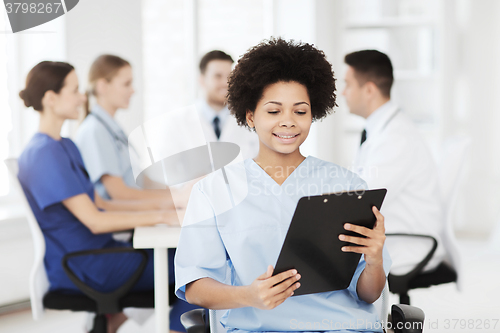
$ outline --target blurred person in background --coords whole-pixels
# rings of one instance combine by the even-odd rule
[[[46,247],[44,263],[51,289],[67,293],[81,293],[64,271],[62,264],[63,257],[70,253],[87,250],[132,247],[131,243],[120,242],[113,239],[112,232],[126,230],[139,226],[151,226],[159,223],[176,224],[176,210],[159,210],[154,203],[146,201],[116,201],[103,199],[95,190],[79,151],[71,139],[60,136],[60,132],[64,122],[69,119],[78,119],[79,109],[87,98],[79,92],[78,78],[73,66],[64,62],[43,61],[35,66],[29,73],[26,80],[26,88],[19,93],[26,107],[31,107],[40,113],[39,131],[32,137],[19,158],[19,169],[18,178],[44,236]],[[84,283],[101,292],[110,292],[121,286],[137,268],[141,259],[137,253],[125,252],[75,258],[70,264],[75,273]],[[153,251],[147,251],[148,255],[147,267],[131,291],[154,290],[153,262]],[[108,315],[108,332],[115,332],[127,318],[124,313]]]
[[[78,130],[75,140],[80,150],[91,180],[94,184],[98,192],[103,198],[117,200],[137,200],[155,205],[160,208],[175,209],[173,201],[168,187],[162,190],[156,189],[143,189],[136,184],[133,173],[129,151],[128,138],[115,118],[117,111],[127,109],[134,91],[132,67],[129,62],[117,56],[106,54],[98,57],[91,66],[88,79],[87,100],[85,107],[86,116]],[[197,308],[181,300],[172,297],[173,307],[170,313],[171,330],[183,332],[184,329],[180,322],[180,315],[185,312]],[[175,283],[174,264],[175,249],[168,249],[169,263],[169,279],[172,294]],[[91,106],[90,99],[95,98],[95,103]],[[120,240],[121,236],[116,237]]]
[[[145,190],[136,184],[133,173],[129,154],[128,137],[116,120],[115,116],[118,110],[125,110],[129,107],[130,99],[134,93],[132,68],[129,62],[117,56],[111,55],[100,55],[91,66],[88,79],[87,100],[85,107],[85,118],[79,127],[75,141],[81,152],[91,179],[100,195],[105,199],[146,200],[156,201],[159,206],[173,204],[168,189],[162,190]],[[95,103],[90,102],[95,98]]]
[[[227,103],[228,81],[232,68],[234,62],[231,56],[222,51],[214,50],[204,55],[201,59],[199,64],[200,76],[199,82],[203,92],[203,98],[197,102],[197,108],[207,142],[219,141],[231,142],[236,144],[240,147],[243,159],[256,157],[259,146],[257,134],[239,126],[238,125],[235,118],[230,114]]]
[[[392,63],[387,55],[375,50],[364,50],[345,55],[345,62],[348,66],[345,76],[345,88],[343,93],[351,113],[366,118],[365,129],[362,134],[361,143],[354,162],[354,171],[367,182],[370,188],[387,188],[387,195],[381,210],[385,218],[386,233],[404,233],[430,235],[438,241],[438,246],[432,258],[423,270],[428,271],[434,269],[443,261],[445,253],[441,240],[441,235],[444,224],[444,208],[440,199],[437,167],[429,150],[414,124],[391,99],[390,92],[394,80]],[[406,274],[425,258],[430,249],[429,239],[401,237],[387,237],[386,243],[393,262],[391,274],[399,275]]]

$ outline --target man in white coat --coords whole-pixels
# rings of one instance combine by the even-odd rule
[[[441,235],[444,225],[444,207],[440,200],[437,167],[424,141],[414,124],[390,98],[390,92],[393,81],[393,70],[391,62],[387,55],[375,50],[366,50],[351,53],[345,56],[345,62],[348,66],[345,77],[345,88],[343,92],[351,113],[366,118],[365,129],[362,134],[361,143],[354,164],[354,169],[368,184],[370,188],[387,188],[388,192],[381,210],[385,218],[386,233],[403,233],[429,235],[437,239],[438,247],[433,257],[423,270],[427,271],[432,270],[443,261],[445,252],[441,240]],[[407,273],[417,265],[426,255],[430,249],[430,241],[424,239],[401,237],[387,237],[386,243],[393,262],[390,273],[398,275]]]
[[[259,144],[257,135],[246,128],[238,126],[235,118],[231,115],[227,105],[227,101],[228,79],[232,69],[233,60],[231,56],[222,51],[214,50],[204,55],[201,60],[199,65],[200,73],[200,85],[202,88],[204,96],[196,105],[199,113],[206,140],[209,142],[218,141],[231,142],[236,144],[240,147],[243,159],[252,158],[256,156],[258,152]]]

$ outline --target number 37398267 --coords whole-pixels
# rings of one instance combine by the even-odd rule
[[[29,13],[33,14],[42,13],[58,13],[59,10],[63,10],[61,7],[61,2],[57,3],[5,3],[6,11],[7,9],[7,14],[16,13]]]

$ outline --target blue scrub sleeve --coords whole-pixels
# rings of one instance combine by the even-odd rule
[[[347,287],[348,290],[354,297],[357,301],[359,298],[357,292],[357,284],[360,276],[366,265],[366,263],[364,259],[364,255],[362,255],[359,262],[357,267],[350,284],[348,288]]]
[[[222,283],[226,281],[226,274],[228,267],[226,250],[218,230],[216,218],[212,207],[207,197],[202,191],[197,183],[193,187],[186,210],[179,241],[175,257],[175,267],[176,295],[185,301],[185,289],[187,284],[201,278],[208,277]],[[213,216],[207,219],[200,220],[198,216]]]
[[[107,175],[121,177],[120,159],[115,142],[113,137],[102,124],[93,118],[85,119],[90,123],[83,124],[78,133],[75,141],[76,141],[81,153],[92,183],[95,183],[100,180],[102,176]]]
[[[73,166],[69,155],[60,144],[49,145],[46,149],[39,150],[35,159],[37,162],[36,166],[29,171],[27,183],[35,201],[42,211],[47,207],[79,194],[86,193],[86,189],[79,179]],[[75,167],[78,167],[75,162]]]
[[[363,253],[354,275],[348,288],[347,289],[356,299],[360,299],[357,293],[357,284],[360,276],[366,265]],[[388,276],[392,262],[388,250],[384,244],[383,251],[383,267],[386,277]]]

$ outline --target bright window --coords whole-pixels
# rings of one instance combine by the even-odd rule
[[[6,196],[9,192],[9,188],[7,168],[3,162],[9,155],[9,134],[12,128],[11,110],[8,102],[9,100],[9,93],[7,81],[7,54],[6,50],[7,44],[7,33],[0,33],[0,120],[0,197]],[[8,24],[6,15],[3,11],[0,15],[0,29],[3,32],[8,30]]]
[[[222,50],[231,55],[235,61],[249,48],[270,35],[268,15],[269,11],[268,0],[242,0],[238,1],[226,0],[192,0],[180,1],[146,0],[143,3],[144,81],[145,111],[144,119],[149,119],[166,111],[187,105],[192,104],[199,95],[198,82],[198,64],[200,59],[206,52],[216,49]]]
[[[31,109],[26,109],[18,94],[20,90],[24,88],[26,76],[32,67],[43,60],[66,61],[65,24],[65,15],[37,27],[32,28],[24,32],[12,33],[4,7],[0,6],[0,55],[0,170],[0,200],[4,201],[12,199],[15,194],[10,191],[8,172],[2,160],[11,157],[18,157],[29,140],[38,129],[39,114]]]

